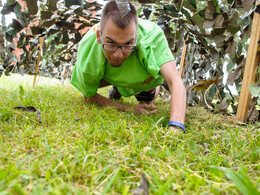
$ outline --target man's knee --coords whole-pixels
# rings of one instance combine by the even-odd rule
[[[100,83],[99,88],[105,87],[111,85],[110,83],[103,79],[99,81],[101,82]]]
[[[144,91],[134,96],[136,97],[136,98],[139,102],[150,103],[154,102],[158,95],[160,88],[160,86],[157,87],[148,91]]]

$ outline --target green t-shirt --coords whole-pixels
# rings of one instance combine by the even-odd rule
[[[147,91],[158,86],[163,83],[163,78],[160,72],[160,66],[167,62],[174,60],[173,56],[168,46],[168,43],[163,32],[157,24],[144,20],[138,20],[138,28],[137,47],[123,63],[120,67],[112,67],[106,59],[103,53],[102,46],[97,42],[96,35],[96,29],[98,28],[97,24],[88,31],[81,41],[78,50],[77,59],[75,67],[73,71],[71,82],[84,96],[91,97],[95,95],[98,89],[101,80],[103,79],[118,87],[120,94],[126,97],[140,93],[142,91]]]

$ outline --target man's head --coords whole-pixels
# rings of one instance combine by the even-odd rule
[[[115,23],[118,27],[123,29],[127,27],[133,20],[137,27],[138,18],[137,13],[137,12],[135,8],[132,3],[129,2],[130,10],[124,17],[122,17],[115,0],[110,0],[105,6],[102,11],[101,19],[100,23],[101,29],[101,31],[105,28],[107,19],[108,20],[110,20]]]
[[[121,17],[121,14],[114,0],[110,0],[103,9],[101,19],[100,30],[97,31],[97,40],[103,47],[103,43],[115,44],[118,46],[129,45],[133,45],[136,43],[137,33],[137,13],[135,7],[130,3],[129,3],[131,10],[123,17]],[[131,52],[126,52],[119,48],[115,51],[108,51],[103,48],[104,54],[109,63],[113,66],[117,67],[121,66],[123,62],[127,59]]]

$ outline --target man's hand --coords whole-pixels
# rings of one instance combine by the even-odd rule
[[[128,107],[113,101],[103,96],[96,93],[93,97],[89,98],[88,98],[84,96],[85,101],[88,103],[95,103],[102,107],[111,106],[115,107],[116,108],[119,110],[124,111],[129,111],[134,110],[135,113],[140,114],[150,115],[156,113],[157,111],[157,107],[155,106],[150,105],[146,104],[140,104],[132,108],[133,107]]]
[[[140,114],[149,115],[153,114],[157,112],[157,106],[154,106],[146,104],[141,104],[139,105],[138,105],[133,108],[135,113]]]
[[[169,126],[168,130],[169,128],[169,132],[180,133],[182,133],[182,130],[180,128],[172,126]]]

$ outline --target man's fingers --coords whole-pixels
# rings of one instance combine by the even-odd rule
[[[155,109],[150,111],[144,110],[144,113],[142,111],[143,114],[150,115],[151,115],[157,112],[157,109]]]
[[[135,112],[139,114],[149,115],[153,114],[157,112],[157,106],[148,105],[146,104],[141,104],[143,105],[139,105],[135,107]]]
[[[182,132],[179,128],[171,126],[169,126],[169,129],[175,132]]]
[[[157,109],[157,106],[150,105],[146,104],[143,104],[143,107],[146,109],[153,109],[151,110]]]
[[[157,112],[157,109],[149,111],[149,115],[153,114]]]
[[[147,111],[143,109],[140,109],[141,114],[142,114],[146,115],[147,113]]]
[[[149,115],[149,112],[146,110],[142,108],[141,108],[138,110],[142,113],[140,114]]]

